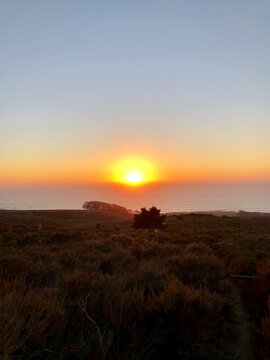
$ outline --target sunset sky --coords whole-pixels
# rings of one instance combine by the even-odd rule
[[[270,180],[270,0],[140,0],[134,1],[72,0],[0,0],[0,184],[90,182],[114,180],[117,166],[131,159],[145,162],[149,179],[166,181],[245,180]]]

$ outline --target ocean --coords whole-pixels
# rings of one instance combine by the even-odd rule
[[[108,184],[74,185],[29,185],[13,186],[0,185],[0,209],[81,209],[84,201],[96,200],[109,202],[121,205],[133,210],[138,210],[142,207],[156,206],[164,212],[168,212],[181,211],[185,212],[198,211],[212,211],[216,210],[229,211],[237,211],[242,210],[247,211],[266,212],[270,212],[270,182],[263,182],[259,183],[223,183],[183,184],[179,183],[167,184],[154,184],[137,187],[129,188],[123,186]]]

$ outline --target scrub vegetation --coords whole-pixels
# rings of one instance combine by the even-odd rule
[[[118,360],[141,359],[223,359],[252,358],[269,359],[270,333],[269,304],[270,284],[270,220],[266,218],[237,218],[195,214],[167,216],[162,229],[134,229],[131,217],[121,218],[107,215],[102,219],[101,214],[83,211],[41,212],[0,211],[0,359],[113,359]],[[240,354],[243,344],[247,345],[245,355]],[[247,278],[232,278],[231,275],[252,276]]]

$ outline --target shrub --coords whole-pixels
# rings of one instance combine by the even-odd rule
[[[185,283],[191,284],[197,286],[207,286],[216,288],[224,275],[223,268],[221,263],[215,256],[211,255],[207,255],[199,256],[195,254],[190,253],[186,253],[181,256],[177,256],[171,257],[166,259],[166,264],[171,272],[175,274],[177,278],[181,280]]]
[[[1,281],[0,304],[0,359],[10,359],[11,354],[20,348],[21,352],[28,342],[34,346],[35,343],[46,343],[46,337],[49,336],[56,342],[61,339],[61,331],[64,327],[64,322],[65,318],[63,310],[58,301],[55,292],[51,289],[47,288],[40,290],[33,290],[25,288],[20,290],[14,289],[12,283],[5,281]]]
[[[160,210],[155,207],[151,207],[148,211],[146,208],[141,208],[141,212],[137,214],[134,214],[134,221],[133,226],[136,228],[160,228],[166,217],[166,215],[160,215]]]

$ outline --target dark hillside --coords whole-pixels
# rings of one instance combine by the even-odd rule
[[[107,211],[97,211],[75,210],[0,210],[0,222],[4,223],[15,224],[42,224],[63,226],[80,227],[88,226],[89,224],[99,222],[116,222],[128,220],[132,219],[132,215],[122,215]]]
[[[218,217],[198,214],[167,216],[163,229],[133,229],[131,219],[123,218],[119,222],[113,214],[99,212],[61,210],[57,211],[0,211],[0,358],[25,360],[92,359],[110,360],[145,359],[151,360],[180,359],[218,360],[255,359],[255,355],[262,360],[269,359],[269,345],[270,322],[267,313],[267,302],[270,292],[270,220],[265,218]],[[230,275],[240,275],[245,277],[237,280]]]

